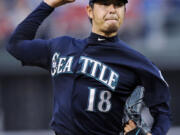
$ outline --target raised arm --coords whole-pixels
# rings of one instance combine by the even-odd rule
[[[48,68],[49,64],[50,50],[51,49],[50,42],[49,40],[34,39],[36,32],[38,28],[44,20],[46,18],[51,14],[55,7],[56,7],[75,1],[65,0],[44,0],[36,9],[21,22],[15,30],[10,38],[7,48],[8,52],[21,61],[23,65],[33,65]]]

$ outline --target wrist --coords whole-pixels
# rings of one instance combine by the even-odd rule
[[[52,0],[43,0],[43,2],[47,4],[49,6],[53,8],[56,8],[57,4],[56,6],[56,2],[55,4]]]

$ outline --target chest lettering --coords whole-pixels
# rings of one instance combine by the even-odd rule
[[[82,56],[81,56],[79,60],[80,71],[79,69],[77,72],[79,74],[83,74],[85,75],[93,78],[110,88],[111,90],[115,90],[119,78],[119,74],[116,72],[114,70],[103,63],[94,59],[88,57]],[[54,76],[63,73],[73,73],[72,70],[72,65],[74,57],[73,56],[67,57],[61,57],[59,53],[54,53],[53,58],[52,56],[52,60],[51,75]],[[89,69],[91,70],[88,70]]]

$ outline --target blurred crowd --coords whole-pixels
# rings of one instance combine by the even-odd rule
[[[179,24],[180,20],[179,14],[180,10],[180,0],[129,0],[127,7],[126,17],[125,21],[119,35],[124,39],[132,40],[136,40],[142,38],[146,39],[147,37],[151,39],[155,36],[162,36],[167,35],[173,32],[173,33],[180,28]],[[63,35],[70,35],[79,38],[87,36],[89,34],[91,26],[85,11],[85,7],[89,1],[80,0],[76,0],[76,2],[72,4],[68,4],[65,6],[56,9],[55,11],[41,27],[39,31],[37,36],[40,38],[48,38],[55,37]],[[17,25],[37,6],[42,0],[0,0],[0,46],[7,41],[10,35]]]

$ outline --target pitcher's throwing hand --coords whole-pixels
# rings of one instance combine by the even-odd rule
[[[75,1],[76,0],[44,0],[45,3],[54,8],[58,7],[67,3],[71,3]]]

